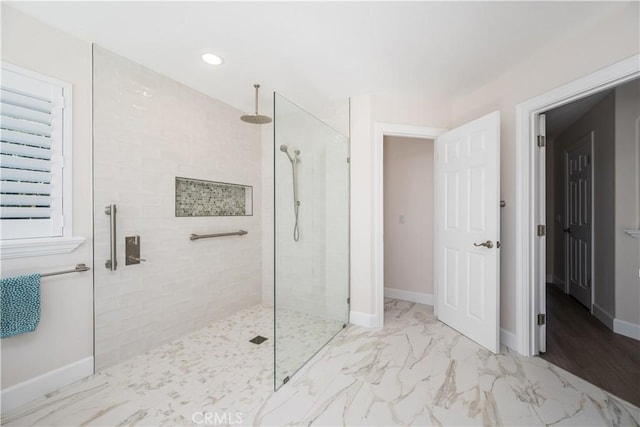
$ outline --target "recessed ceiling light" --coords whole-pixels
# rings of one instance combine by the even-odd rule
[[[206,53],[202,55],[202,57],[203,61],[209,64],[214,65],[219,65],[223,63],[222,58],[214,54],[208,53]]]

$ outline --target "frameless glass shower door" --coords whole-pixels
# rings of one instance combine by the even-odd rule
[[[349,142],[347,138],[285,98],[276,93],[274,97],[274,162],[275,250],[275,288],[274,303],[275,353],[274,374],[276,390],[282,385],[338,332],[348,323],[349,269]]]

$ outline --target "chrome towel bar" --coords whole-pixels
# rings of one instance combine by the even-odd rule
[[[248,234],[248,232],[243,230],[238,230],[240,231],[224,233],[208,234],[201,234],[203,235],[195,234],[191,234],[190,236],[190,240],[194,241],[195,240],[207,238],[211,238],[228,236],[232,236],[236,235],[241,236]]]
[[[72,273],[82,272],[90,270],[90,267],[89,267],[84,264],[77,264],[75,268],[76,269],[49,273],[42,274],[39,276],[44,277],[46,277],[65,274]]]

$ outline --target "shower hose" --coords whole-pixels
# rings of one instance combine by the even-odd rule
[[[296,243],[299,239],[298,217],[299,212],[300,202],[298,201],[294,201],[294,205],[295,223],[293,233],[293,238]]]
[[[292,170],[293,197],[295,223],[293,231],[293,238],[296,243],[299,239],[299,231],[298,222],[300,202],[297,197],[297,172],[296,168],[297,164],[297,156],[294,161],[291,162]]]

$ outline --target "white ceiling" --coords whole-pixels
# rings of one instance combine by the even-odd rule
[[[597,19],[624,5],[614,2],[271,2],[3,2],[43,21],[88,41],[94,42],[246,112],[253,112],[253,82],[262,83],[261,111],[269,112],[269,91],[277,91],[302,105],[317,104],[361,94],[399,92],[441,99],[453,98],[481,86],[540,46],[548,43],[582,23]],[[209,51],[224,57],[225,64],[214,69],[202,61],[199,55]]]

